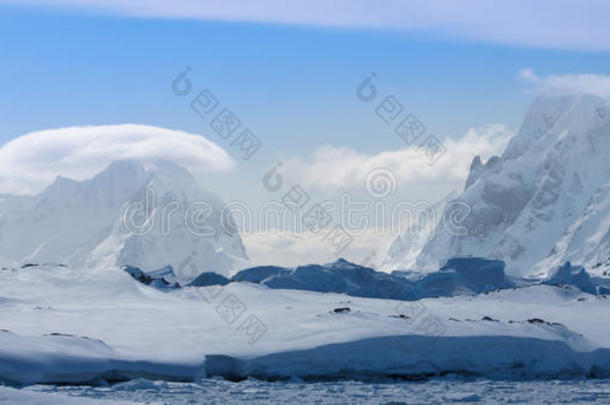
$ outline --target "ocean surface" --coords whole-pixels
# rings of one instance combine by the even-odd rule
[[[253,380],[234,382],[213,379],[203,380],[198,383],[173,383],[161,381],[136,380],[103,387],[77,386],[52,386],[36,385],[24,389],[53,395],[58,394],[104,400],[118,400],[152,404],[197,404],[270,403],[285,404],[290,403],[313,404],[352,404],[360,403],[383,404],[435,404],[458,403],[511,404],[527,403],[544,404],[610,404],[610,379],[572,380],[514,381],[454,378],[447,377],[415,382],[366,382],[344,381],[305,383],[299,381],[283,382],[268,382]]]

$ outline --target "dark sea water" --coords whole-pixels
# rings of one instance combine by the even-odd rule
[[[443,378],[416,382],[382,382],[378,383],[347,381],[311,383],[296,382],[267,382],[252,380],[233,382],[212,379],[194,383],[172,383],[160,381],[136,380],[107,387],[69,386],[33,386],[24,389],[33,391],[112,401],[132,401],[136,403],[159,404],[198,404],[267,403],[287,404],[294,403],[317,404],[350,404],[361,403],[384,404],[436,404],[459,403],[510,404],[528,403],[543,404],[610,404],[610,379],[582,380],[504,381],[479,379],[467,380],[456,378]]]

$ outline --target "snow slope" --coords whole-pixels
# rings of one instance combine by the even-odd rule
[[[391,250],[388,261],[397,268],[434,270],[450,257],[473,255],[506,261],[508,275],[535,274],[540,277],[547,276],[550,271],[568,260],[577,265],[582,265],[599,275],[610,266],[610,200],[608,196],[610,185],[610,109],[606,99],[588,95],[548,95],[539,97],[529,109],[518,133],[511,140],[502,156],[490,158],[484,165],[478,157],[474,159],[465,188],[461,195],[449,205],[458,209],[472,209],[460,226],[466,227],[465,235],[447,231],[447,222],[440,220],[416,255],[410,248]]]
[[[225,287],[176,289],[163,292],[141,284],[119,269],[83,271],[67,267],[40,266],[0,271],[0,337],[0,380],[10,383],[113,381],[141,377],[185,381],[217,375],[238,379],[248,376],[270,379],[297,376],[307,379],[337,377],[360,378],[394,375],[417,377],[453,372],[479,375],[535,378],[542,376],[610,376],[610,325],[606,322],[610,301],[602,296],[593,296],[570,287],[538,286],[503,290],[481,295],[431,299],[407,302],[351,297],[337,294],[267,288],[253,283],[231,283]],[[253,319],[262,322],[252,328]]]
[[[0,266],[19,265],[26,263],[65,263],[77,267],[103,267],[133,265],[152,270],[169,264],[176,268],[187,259],[200,272],[212,270],[223,273],[233,268],[236,261],[247,257],[240,236],[233,228],[224,225],[232,220],[228,214],[221,218],[224,204],[218,197],[201,189],[185,169],[165,161],[158,161],[154,166],[146,168],[137,161],[117,161],[90,180],[80,182],[61,177],[38,195],[25,197],[5,195],[0,197]]]

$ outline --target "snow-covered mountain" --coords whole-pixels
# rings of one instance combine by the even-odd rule
[[[76,267],[113,267],[123,265],[132,265],[147,269],[154,269],[169,265],[176,267],[188,265],[189,273],[197,273],[212,270],[225,274],[235,266],[235,261],[247,258],[240,236],[232,226],[231,215],[223,211],[223,202],[214,195],[201,189],[188,171],[170,162],[160,160],[146,169],[138,160],[115,161],[105,170],[89,180],[79,181],[59,177],[40,194],[33,196],[0,195],[0,266],[12,266],[27,263],[63,263]]]
[[[399,237],[388,254],[386,267],[422,270],[436,270],[447,258],[471,255],[504,260],[507,265],[507,273],[514,275],[534,274],[544,276],[566,261],[584,266],[595,274],[600,274],[610,269],[610,146],[610,108],[607,100],[592,95],[542,95],[532,103],[517,134],[511,140],[502,156],[492,157],[484,164],[478,156],[473,160],[464,191],[447,206],[472,209],[462,224],[468,230],[464,236],[448,230],[445,214],[415,253],[404,243],[405,237]]]
[[[288,268],[273,266],[261,266],[241,270],[229,279],[213,272],[202,273],[190,283],[185,283],[171,267],[146,272],[134,266],[124,266],[123,270],[140,283],[165,291],[185,287],[224,286],[230,283],[246,282],[259,284],[272,289],[300,290],[324,293],[336,293],[359,297],[405,300],[414,300],[423,298],[464,295],[472,295],[499,289],[515,287],[517,284],[504,275],[504,262],[479,258],[457,258],[449,260],[438,272],[431,273],[419,280],[411,281],[400,271],[390,274],[352,263],[341,258],[334,262],[322,265],[312,264]],[[575,285],[589,293],[597,294],[596,286],[583,268],[573,276],[573,270],[569,266],[548,284]]]

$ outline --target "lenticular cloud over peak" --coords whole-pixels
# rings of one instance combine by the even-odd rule
[[[195,174],[232,169],[234,162],[222,147],[200,135],[153,126],[130,124],[97,126],[71,127],[30,132],[7,143],[0,147],[0,193],[27,194],[38,192],[60,175],[79,180],[89,178],[106,167],[113,161],[123,159],[138,159],[144,163],[164,159],[170,160],[187,168]]]

